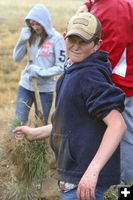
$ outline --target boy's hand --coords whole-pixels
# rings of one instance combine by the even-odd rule
[[[22,29],[20,34],[20,38],[23,42],[24,41],[30,40],[29,39],[31,35],[31,29],[29,27],[25,27],[23,28]]]
[[[17,127],[14,131],[15,135],[15,138],[18,140],[22,140],[25,136],[26,139],[30,141],[34,140],[34,128],[31,128],[27,126],[19,126],[21,127]]]
[[[94,170],[96,169],[90,168],[92,169],[88,168],[81,179],[79,183],[77,192],[78,194],[78,200],[90,200],[91,197],[94,200],[95,200],[95,191],[96,187],[99,174],[100,173]]]

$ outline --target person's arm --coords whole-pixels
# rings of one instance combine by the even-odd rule
[[[77,14],[83,12],[89,12],[90,11],[93,4],[95,0],[86,0],[79,8],[77,11]]]
[[[118,146],[123,136],[126,129],[126,125],[122,116],[119,111],[115,110],[112,110],[103,120],[107,126],[107,128],[104,135],[100,146],[95,156],[90,164],[87,169],[80,181],[78,187],[78,199],[80,200],[84,200],[84,199],[88,200],[90,199],[90,195],[94,200],[95,198],[95,192],[96,186],[98,179],[99,174],[104,165],[105,165],[112,155]],[[87,194],[88,196],[88,197],[86,196]]]
[[[31,31],[29,27],[26,27],[22,28],[19,39],[16,45],[16,46],[13,51],[13,60],[16,61],[21,61],[23,59],[27,52],[27,42],[29,39],[31,35]]]
[[[28,72],[29,70],[30,77],[47,77],[59,75],[64,72],[64,66],[66,59],[66,47],[65,42],[63,37],[60,37],[55,43],[54,50],[55,62],[53,66],[46,69],[43,67],[38,66],[34,64],[31,64],[28,68]]]
[[[18,127],[14,130],[15,136],[16,139],[19,140],[23,139],[24,135],[26,139],[30,141],[34,140],[38,140],[46,138],[50,136],[52,128],[52,124],[50,124],[48,125],[36,128],[32,128],[27,126],[22,126]]]

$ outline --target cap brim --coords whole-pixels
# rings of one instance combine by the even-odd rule
[[[91,34],[89,39],[88,37],[88,33],[87,36],[86,36],[85,32],[81,32],[80,34],[78,30],[78,32],[75,30],[70,30],[72,31],[68,31],[66,34],[65,38],[69,37],[70,36],[74,35],[79,37],[86,42],[90,42],[90,41],[92,38]]]

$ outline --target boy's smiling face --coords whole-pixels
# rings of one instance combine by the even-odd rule
[[[93,41],[89,43],[85,42],[83,39],[78,36],[74,35],[72,35],[68,37],[67,36],[66,41],[67,53],[70,60],[74,63],[80,62],[87,58],[89,56],[93,53],[98,49],[99,45],[95,45]]]

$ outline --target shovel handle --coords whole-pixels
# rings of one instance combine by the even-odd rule
[[[32,77],[32,83],[34,88],[35,96],[37,107],[39,113],[39,117],[44,123],[45,121],[45,117],[44,117],[42,105],[39,91],[38,86],[38,79],[36,77]]]

